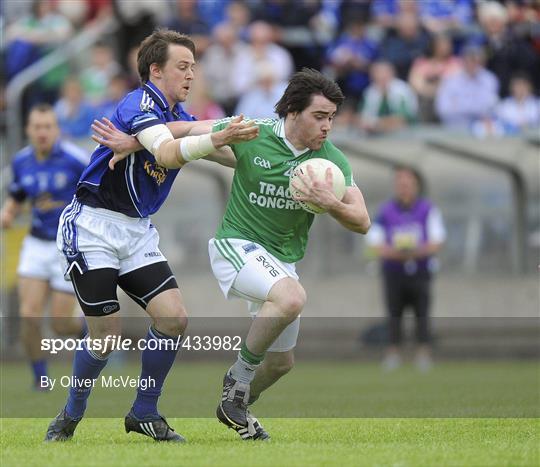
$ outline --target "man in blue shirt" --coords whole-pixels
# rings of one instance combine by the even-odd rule
[[[72,285],[64,280],[60,260],[55,241],[60,214],[73,197],[78,180],[88,161],[87,155],[80,149],[72,144],[59,139],[60,132],[53,108],[47,104],[41,104],[30,110],[26,131],[30,144],[15,155],[12,161],[13,180],[8,189],[9,193],[1,212],[0,221],[2,228],[10,228],[26,200],[32,203],[31,228],[23,243],[18,269],[19,312],[22,319],[22,336],[25,349],[32,366],[35,389],[46,390],[47,364],[41,349],[41,323],[47,301],[50,297],[53,330],[60,335],[81,335],[83,322],[73,315],[75,299]]]
[[[159,248],[159,236],[149,217],[158,210],[165,200],[179,171],[187,162],[211,155],[227,144],[256,138],[259,129],[251,123],[237,119],[222,132],[180,137],[197,128],[193,117],[185,112],[179,103],[186,100],[193,78],[195,46],[187,36],[168,30],[158,30],[146,38],[139,48],[137,63],[142,86],[129,94],[120,102],[111,120],[116,127],[137,138],[142,147],[125,158],[115,155],[103,144],[94,151],[90,163],[81,177],[75,198],[62,214],[56,244],[64,254],[66,275],[70,277],[87,321],[90,337],[75,354],[72,381],[66,406],[51,423],[46,435],[46,441],[63,441],[71,438],[84,413],[92,385],[83,385],[98,378],[112,349],[105,344],[120,333],[119,303],[116,293],[117,284],[153,318],[142,354],[142,367],[137,395],[131,410],[125,419],[126,432],[134,431],[159,441],[184,442],[184,438],[171,429],[156,407],[165,379],[173,364],[181,337],[187,325],[187,316],[176,280]],[[230,151],[221,155],[219,160],[227,166],[235,161]]]

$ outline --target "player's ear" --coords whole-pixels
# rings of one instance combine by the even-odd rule
[[[156,63],[152,63],[149,68],[150,74],[150,76],[152,76],[160,78],[161,76],[161,70],[160,66]]]
[[[297,116],[298,118],[299,113],[297,112],[290,112],[289,114],[288,112],[288,116],[293,120],[296,120]]]

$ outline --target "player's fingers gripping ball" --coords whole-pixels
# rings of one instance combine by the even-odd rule
[[[345,179],[343,173],[336,164],[326,159],[318,158],[312,158],[300,164],[292,171],[289,182],[289,188],[292,195],[295,199],[307,191],[315,183],[327,184],[331,183],[333,193],[338,200],[342,200],[346,190]],[[297,199],[296,201],[300,204],[303,209],[314,214],[326,213],[325,209],[313,203]],[[326,170],[330,168],[330,173]]]

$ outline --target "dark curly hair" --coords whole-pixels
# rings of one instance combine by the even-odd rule
[[[282,97],[275,105],[274,110],[281,118],[286,117],[287,114],[301,112],[310,105],[314,95],[322,95],[338,106],[343,102],[344,96],[339,86],[332,80],[328,78],[316,70],[308,68],[304,68],[299,72],[295,73],[292,77]]]

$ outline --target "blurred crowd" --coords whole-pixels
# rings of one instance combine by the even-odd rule
[[[540,5],[534,0],[128,0],[22,0],[1,3],[2,55],[4,74],[0,102],[4,115],[6,86],[22,71],[71,39],[82,30],[107,18],[115,18],[118,28],[75,59],[48,72],[28,88],[24,96],[23,111],[39,101],[54,104],[64,136],[74,138],[87,137],[92,119],[110,115],[125,93],[139,85],[136,63],[137,45],[157,27],[167,27],[189,35],[194,39],[198,50],[196,78],[186,108],[200,120],[241,113],[253,118],[274,117],[273,106],[281,95],[291,74],[305,66],[321,70],[339,82],[347,98],[337,118],[337,123],[371,135],[388,134],[418,123],[438,124],[477,135],[512,135],[540,127]]]

